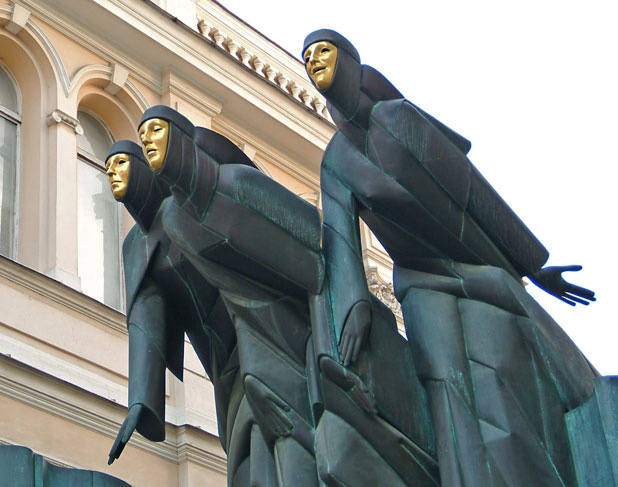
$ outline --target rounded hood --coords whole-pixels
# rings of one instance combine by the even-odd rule
[[[145,111],[140,122],[140,127],[148,120],[157,118],[169,122],[168,145],[161,168],[154,172],[154,176],[161,186],[169,188],[176,198],[184,200],[189,192],[192,178],[195,155],[195,146],[193,142],[193,136],[194,126],[186,117],[170,107],[162,105],[152,107]]]
[[[305,39],[301,56],[310,45],[322,41],[328,41],[337,47],[337,61],[333,78],[327,89],[319,90],[325,97],[329,105],[329,110],[333,115],[333,108],[339,112],[343,121],[349,121],[356,115],[359,105],[361,82],[361,71],[360,56],[352,44],[340,34],[332,30],[326,29],[320,29],[308,35]]]
[[[123,203],[142,231],[148,232],[156,214],[162,202],[169,194],[157,184],[152,170],[147,162],[139,145],[129,140],[122,140],[113,144],[108,153],[107,159],[116,154],[123,153],[128,154],[130,159],[129,178],[125,195],[118,201]]]

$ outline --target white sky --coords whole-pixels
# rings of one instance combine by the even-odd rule
[[[361,62],[379,69],[407,98],[473,142],[469,158],[549,250],[549,265],[583,264],[584,271],[566,274],[573,283],[595,290],[598,301],[588,306],[569,307],[531,285],[527,288],[572,338],[603,375],[618,374],[618,306],[618,278],[614,276],[618,244],[616,225],[618,190],[618,4],[613,0],[522,0],[515,2],[480,0],[454,1],[447,0],[367,1],[292,2],[281,0],[219,0],[223,5],[298,58],[305,35],[319,28],[333,28],[348,38],[360,52]]]

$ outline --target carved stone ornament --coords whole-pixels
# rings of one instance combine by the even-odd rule
[[[401,307],[395,296],[392,283],[383,280],[375,267],[370,267],[366,275],[368,286],[370,291],[388,307],[392,310],[398,321],[403,319]]]
[[[60,110],[56,109],[49,114],[47,118],[47,125],[50,126],[59,123],[63,123],[67,125],[72,128],[77,135],[83,135],[84,133],[83,129],[78,119],[71,116]]]

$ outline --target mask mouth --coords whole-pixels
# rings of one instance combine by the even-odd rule
[[[326,66],[317,66],[312,70],[312,74],[315,75],[320,72],[326,70]]]

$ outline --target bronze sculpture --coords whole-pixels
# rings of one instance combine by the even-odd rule
[[[0,487],[63,487],[79,485],[81,487],[131,487],[127,483],[110,475],[95,471],[79,469],[56,465],[40,454],[36,454],[30,449],[22,446],[12,445],[0,445]]]
[[[107,163],[107,171],[115,197],[123,203],[137,223],[126,237],[123,247],[127,304],[127,323],[129,331],[129,411],[110,454],[109,464],[119,457],[135,428],[152,442],[164,440],[164,372],[166,367],[182,380],[184,333],[188,335],[206,371],[216,387],[217,394],[219,434],[224,449],[228,447],[227,432],[230,427],[227,416],[229,399],[234,393],[235,374],[238,367],[235,355],[235,336],[229,317],[223,309],[217,290],[209,286],[189,264],[185,262],[177,248],[173,246],[163,231],[158,214],[159,206],[170,193],[157,184],[139,146],[129,141],[119,141],[111,147]]]
[[[338,128],[323,157],[321,179],[324,208],[324,246],[328,282],[331,288],[335,335],[339,338],[342,362],[352,365],[372,323],[367,308],[369,291],[364,280],[358,233],[359,215],[369,225],[394,260],[394,289],[403,309],[406,328],[418,372],[428,392],[442,483],[446,485],[530,485],[542,478],[543,485],[571,485],[574,479],[563,412],[578,406],[592,394],[595,371],[559,327],[524,291],[520,278],[525,274],[553,295],[570,304],[594,301],[593,292],[564,282],[560,273],[573,267],[540,269],[549,254],[467,160],[468,141],[405,99],[378,71],[361,64],[357,51],[346,39],[334,31],[320,30],[308,35],[302,51],[309,77],[327,99],[327,106]],[[523,464],[536,466],[525,470],[516,467]]]
[[[392,487],[448,485],[527,485],[541,478],[543,485],[573,485],[581,470],[574,469],[564,413],[576,410],[594,392],[595,371],[557,325],[526,293],[519,278],[525,273],[570,305],[594,300],[593,292],[565,283],[560,273],[571,268],[540,269],[548,253],[466,159],[469,142],[406,100],[379,72],[362,65],[350,42],[330,30],[309,35],[304,51],[309,75],[328,100],[339,129],[325,152],[322,165],[323,225],[316,209],[261,173],[234,144],[215,132],[196,126],[170,107],[156,106],[145,112],[138,129],[147,163],[136,145],[124,141],[111,148],[108,173],[114,196],[125,204],[137,221],[124,246],[130,344],[130,411],[109,456],[116,459],[135,428],[154,440],[161,439],[163,421],[162,374],[166,366],[178,375],[183,372],[179,338],[186,330],[215,387],[221,441],[228,455],[228,485],[352,486],[367,483]],[[363,271],[358,227],[360,216],[374,230],[395,261],[395,290],[402,305],[409,343],[399,336],[392,312],[369,293]]]
[[[337,479],[364,478],[363,467],[397,485],[418,479],[418,485],[433,485],[437,474],[431,430],[427,417],[426,399],[405,344],[397,332],[392,313],[374,298],[374,316],[382,319],[370,338],[377,348],[394,348],[395,354],[365,354],[355,370],[342,368],[328,350],[329,318],[322,315],[323,265],[320,222],[317,210],[253,168],[242,152],[218,134],[192,125],[178,113],[166,107],[154,107],[145,113],[139,132],[149,169],[133,144],[124,141],[114,145],[108,159],[111,188],[133,214],[138,224],[125,241],[125,260],[131,357],[130,369],[130,411],[110,455],[110,461],[118,456],[136,424],[134,408],[161,400],[161,373],[166,364],[170,369],[183,361],[173,341],[177,328],[189,330],[187,320],[169,320],[176,315],[156,300],[144,306],[133,296],[144,292],[153,279],[155,289],[164,285],[161,267],[182,275],[174,288],[182,288],[184,283],[205,309],[211,301],[204,289],[216,289],[227,316],[219,321],[235,331],[238,373],[228,402],[216,400],[221,429],[225,417],[237,418],[221,432],[222,443],[228,454],[230,484],[237,485],[252,483],[267,485],[294,484],[317,485],[317,476],[330,485]],[[118,163],[133,160],[125,195],[119,196]],[[344,446],[360,446],[336,462],[325,453],[335,441]],[[150,341],[171,354],[173,360],[147,356],[145,342]],[[175,306],[183,299],[170,290],[157,294],[159,302]],[[203,335],[191,340],[206,367],[213,349],[202,351]],[[139,327],[140,309],[162,316]],[[137,198],[133,176],[151,190]],[[399,374],[389,370],[401,360],[409,365]],[[388,392],[395,387],[408,392],[403,400]],[[134,207],[146,212],[153,221],[148,227]],[[151,337],[130,332],[151,326]],[[147,408],[162,416],[162,405]],[[364,429],[373,446],[358,433]],[[222,386],[214,380],[217,397]],[[416,410],[416,419],[403,411]],[[206,281],[196,287],[195,279]],[[197,277],[186,269],[198,270]],[[201,321],[209,318],[207,310]],[[275,479],[274,468],[281,479]]]

